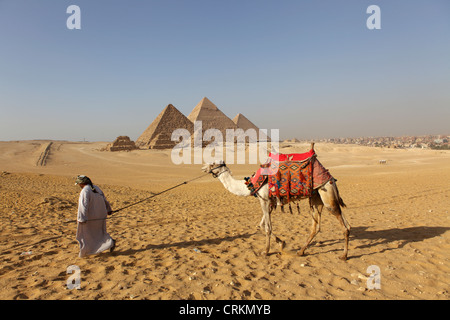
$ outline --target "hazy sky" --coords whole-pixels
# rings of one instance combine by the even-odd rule
[[[127,135],[135,141],[167,104],[171,103],[187,116],[205,95],[232,119],[240,111],[262,129],[279,129],[281,138],[306,138],[438,134],[450,134],[450,0],[345,1],[303,0],[160,0],[156,1],[120,0],[70,0],[0,0],[0,140],[49,139],[111,141],[120,135]],[[71,30],[66,27],[68,5],[78,5],[81,10],[81,30]],[[368,30],[366,20],[371,16],[365,11],[373,3],[381,8],[381,30]]]

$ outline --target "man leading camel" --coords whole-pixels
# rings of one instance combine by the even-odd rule
[[[80,246],[80,250],[79,257],[84,257],[88,255],[101,253],[109,248],[111,253],[115,247],[115,240],[107,233],[106,226],[106,216],[112,214],[112,210],[101,189],[97,186],[92,184],[92,182],[89,177],[82,175],[77,177],[75,184],[80,186],[81,190],[79,198],[77,221],[78,222],[76,238]]]

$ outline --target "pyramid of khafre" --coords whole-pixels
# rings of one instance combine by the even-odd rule
[[[260,132],[259,128],[254,124],[247,118],[242,114],[238,113],[236,116],[232,121],[237,125],[237,127],[242,129],[245,131],[249,129],[254,129],[256,132],[258,142],[259,141],[270,141],[270,137],[269,137],[265,134],[262,132]]]
[[[155,119],[136,141],[136,145],[141,148],[150,149],[164,149],[173,148],[178,142],[171,140],[173,131],[177,129],[187,129],[192,136],[193,132],[193,123],[170,103]]]
[[[133,150],[138,149],[134,142],[130,140],[131,139],[127,136],[119,136],[111,143],[106,146],[106,150],[109,151],[129,151]]]
[[[224,140],[226,136],[226,129],[237,129],[237,125],[221,111],[218,108],[215,104],[211,102],[208,98],[204,97],[189,114],[188,119],[193,123],[196,121],[202,121],[202,130],[203,132],[209,129],[217,129],[222,132]]]

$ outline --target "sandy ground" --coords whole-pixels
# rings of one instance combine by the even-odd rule
[[[53,141],[43,166],[36,163],[50,141],[22,141],[18,142],[0,142],[0,299],[232,299],[236,300],[315,299],[449,299],[450,267],[450,151],[380,149],[348,145],[317,144],[315,148],[319,159],[337,180],[340,193],[347,205],[344,214],[352,227],[349,250],[349,259],[345,262],[338,259],[343,250],[343,237],[336,219],[324,211],[322,229],[303,257],[295,255],[306,239],[311,224],[307,200],[301,203],[301,214],[282,213],[279,209],[273,214],[273,232],[286,241],[289,255],[280,255],[274,244],[268,257],[261,256],[265,237],[256,227],[262,217],[259,202],[255,197],[238,197],[225,190],[219,181],[207,176],[117,213],[108,220],[108,231],[117,241],[116,251],[83,258],[78,257],[78,244],[75,239],[76,223],[71,222],[76,216],[79,187],[73,185],[77,174],[86,174],[102,188],[114,208],[120,208],[184,181],[201,175],[201,165],[175,165],[171,163],[170,151],[144,150],[129,152],[100,152],[106,143],[81,143]],[[80,269],[81,290],[68,289],[68,268],[73,264]],[[228,165],[237,179],[252,175],[258,165]],[[378,266],[380,289],[369,289],[367,285],[368,267]],[[292,144],[281,152],[307,152],[307,144]],[[380,165],[379,159],[386,159],[388,164]]]

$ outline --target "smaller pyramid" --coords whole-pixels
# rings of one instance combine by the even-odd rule
[[[232,121],[237,125],[237,127],[242,129],[245,131],[249,129],[254,129],[256,132],[258,141],[270,141],[270,138],[262,132],[260,134],[259,128],[254,124],[247,118],[242,114],[238,113]]]
[[[129,151],[133,150],[138,149],[134,141],[130,141],[132,140],[127,136],[119,136],[111,143],[106,146],[106,150],[109,151]]]
[[[171,104],[168,104],[147,128],[136,141],[136,145],[140,148],[147,149],[169,149],[174,147],[178,142],[171,140],[173,131],[177,129],[187,129],[192,136],[193,132],[193,123]]]

